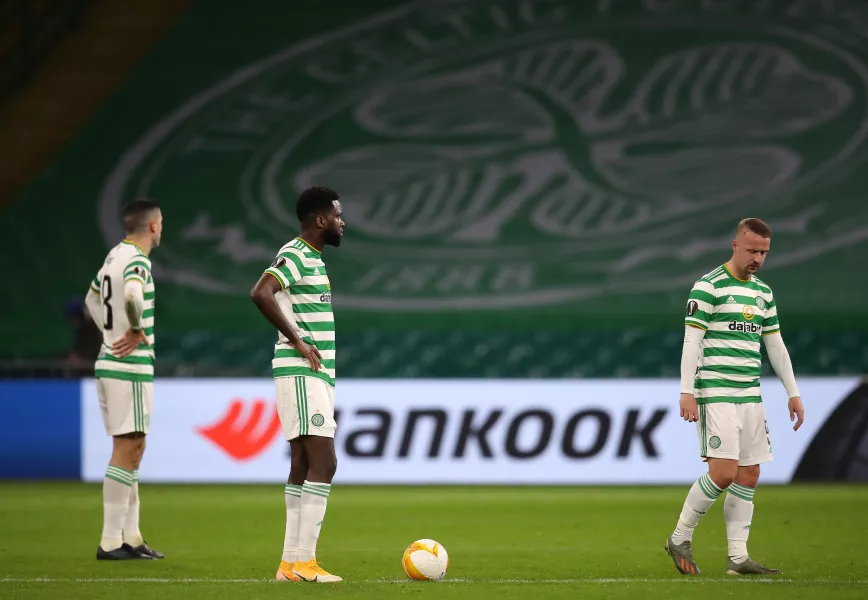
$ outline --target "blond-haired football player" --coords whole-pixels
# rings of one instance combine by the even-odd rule
[[[771,364],[788,393],[790,420],[797,420],[793,430],[798,430],[804,420],[804,413],[790,358],[781,336],[777,307],[772,290],[755,275],[763,264],[770,247],[771,229],[761,219],[749,218],[739,222],[732,245],[733,253],[729,261],[699,279],[692,288],[686,307],[685,336],[682,355],[680,413],[685,420],[697,423],[700,455],[708,464],[708,471],[690,489],[675,529],[665,546],[679,572],[692,576],[700,573],[692,553],[692,537],[695,527],[717,499],[726,491],[724,510],[728,543],[727,574],[738,575],[780,573],[753,560],[748,554],[747,543],[754,510],[753,501],[760,474],[760,465],[772,460],[772,449],[759,382],[761,367],[760,340],[764,342]]]

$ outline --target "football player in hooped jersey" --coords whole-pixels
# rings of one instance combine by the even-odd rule
[[[279,332],[272,364],[275,381],[278,413],[284,434],[291,447],[291,466],[288,481],[285,486],[286,524],[283,555],[276,576],[277,581],[340,582],[342,578],[327,572],[316,561],[316,545],[324,518],[336,465],[334,441],[335,326],[331,303],[331,287],[321,253],[325,245],[340,246],[344,225],[338,193],[328,188],[314,187],[301,192],[295,209],[300,223],[300,235],[284,245],[251,291],[251,298],[261,312]]]
[[[160,243],[163,221],[158,202],[141,198],[124,207],[123,218],[126,238],[112,249],[92,282],[85,301],[92,318],[103,333],[103,343],[95,364],[96,387],[106,433],[113,437],[113,449],[103,484],[103,531],[96,558],[101,560],[159,559],[165,556],[150,547],[143,538],[139,526],[140,509],[138,471],[145,447],[154,395],[154,318],[155,290],[149,254]]]
[[[760,474],[760,464],[772,461],[772,449],[760,389],[761,356],[760,339],[764,342],[770,362],[788,394],[790,418],[795,421],[794,430],[798,430],[804,419],[804,412],[791,361],[781,337],[777,308],[771,289],[756,276],[769,251],[771,230],[762,220],[750,218],[740,221],[732,244],[733,254],[729,261],[698,280],[691,291],[686,308],[684,345],[682,355],[680,412],[684,420],[697,423],[701,458],[708,463],[708,473],[694,483],[688,494],[674,532],[667,541],[665,548],[682,574],[696,575],[700,572],[692,553],[692,537],[695,527],[717,499],[726,491],[724,510],[728,543],[728,560],[726,573],[731,575],[776,574],[779,570],[768,568],[750,558],[747,545],[754,508],[753,500]]]

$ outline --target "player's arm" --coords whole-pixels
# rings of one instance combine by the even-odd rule
[[[692,326],[686,325],[682,351],[681,366],[681,384],[680,413],[682,418],[689,422],[696,422],[698,418],[698,407],[695,398],[695,378],[701,354],[701,343],[705,335],[705,330]]]
[[[716,295],[713,285],[704,281],[698,281],[691,290],[688,300],[685,319],[685,333],[682,351],[681,366],[681,384],[680,413],[682,418],[689,422],[694,422],[698,420],[698,408],[695,398],[695,377],[701,355],[701,344],[709,325],[710,318],[716,304]]]
[[[102,332],[104,326],[102,304],[100,292],[98,283],[98,279],[95,278],[89,288],[85,298],[85,306],[93,321]]]
[[[143,327],[145,307],[144,286],[150,275],[150,263],[141,257],[136,257],[127,267],[124,272],[124,311],[130,325],[130,329],[112,345],[112,355],[122,357],[129,355],[138,348],[140,344],[150,345]]]
[[[301,340],[283,314],[276,300],[275,295],[296,281],[300,279],[299,265],[294,264],[293,259],[280,255],[263,274],[253,287],[250,296],[252,301],[267,320],[287,338],[294,348],[306,358],[314,371],[318,371],[320,367],[319,359],[321,355],[317,349]]]
[[[143,316],[145,308],[144,291],[143,285],[136,280],[125,281],[124,290],[124,305],[125,311],[130,327],[133,332],[141,332],[143,329]]]
[[[798,430],[804,421],[804,412],[790,356],[781,335],[780,326],[775,303],[773,297],[767,307],[767,311],[763,323],[763,339],[770,362],[776,374],[784,386],[789,399],[790,420],[795,421],[794,430]]]

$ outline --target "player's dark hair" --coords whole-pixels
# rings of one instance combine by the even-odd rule
[[[297,217],[301,223],[305,223],[319,215],[324,214],[333,208],[333,202],[339,199],[338,193],[332,189],[325,187],[315,186],[304,190],[299,196],[296,205],[296,213]]]
[[[149,217],[154,210],[159,209],[159,204],[157,200],[151,199],[136,199],[125,206],[123,212],[123,222],[126,233],[130,234],[135,233],[143,229],[147,226]]]
[[[762,237],[767,238],[771,238],[771,227],[759,218],[747,218],[740,221],[737,229],[737,233],[746,229]]]

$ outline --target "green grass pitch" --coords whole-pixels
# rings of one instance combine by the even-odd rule
[[[687,487],[367,487],[334,486],[317,554],[324,567],[346,578],[344,583],[329,585],[272,582],[281,554],[284,525],[283,486],[211,486],[141,485],[142,525],[147,541],[168,555],[164,561],[108,563],[94,560],[101,529],[101,486],[75,483],[0,483],[0,598],[98,598],[117,597],[185,599],[320,597],[329,598],[501,598],[740,598],[867,598],[868,590],[868,486],[759,486],[749,548],[754,558],[784,571],[783,576],[754,579],[725,577],[726,545],[721,500],[699,526],[694,543],[702,577],[680,577],[662,547],[677,518]],[[438,540],[450,552],[451,568],[445,583],[407,582],[400,565],[402,550],[411,542],[424,536]]]

